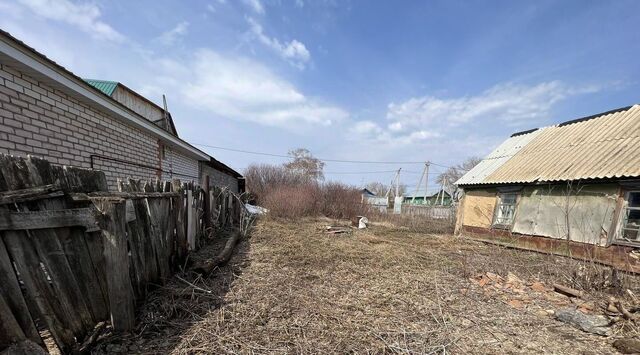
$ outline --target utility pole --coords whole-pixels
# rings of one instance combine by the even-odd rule
[[[424,164],[426,164],[425,169],[425,190],[423,204],[426,204],[427,202],[428,190],[429,170],[430,162],[428,161]]]
[[[396,196],[398,195],[399,191],[399,177],[401,169],[400,167],[394,176],[394,177],[391,181],[389,188],[387,192],[386,197],[388,198],[394,185],[395,185]]]
[[[416,188],[411,200],[411,204],[413,204],[415,200],[415,198],[419,190],[420,185],[421,186],[423,178],[425,177],[425,173],[429,172],[428,171],[428,164],[429,163],[425,162],[425,167],[424,167],[418,183],[416,186]]]
[[[399,195],[399,190],[400,176],[401,168],[399,168],[396,175],[396,180],[395,193],[395,197],[398,197]]]

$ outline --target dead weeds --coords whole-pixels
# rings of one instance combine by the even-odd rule
[[[598,290],[587,290],[586,300],[576,301],[551,291],[551,285],[558,282],[575,287],[585,280],[581,275],[597,267],[565,258],[515,250],[445,235],[417,233],[388,224],[375,224],[370,228],[347,234],[330,235],[325,232],[327,220],[304,220],[296,222],[277,220],[258,221],[251,238],[240,243],[231,262],[205,279],[187,273],[173,279],[164,287],[154,292],[140,312],[136,334],[101,340],[95,352],[173,353],[178,354],[207,353],[401,353],[411,354],[474,353],[611,353],[613,339],[585,333],[557,321],[550,314],[559,307],[579,307],[586,312],[597,312],[601,302],[611,293],[605,281]],[[623,275],[616,286],[628,288],[639,294],[636,276]],[[213,256],[225,244],[223,239],[196,255],[199,259]]]

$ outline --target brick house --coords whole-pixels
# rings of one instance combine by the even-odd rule
[[[113,90],[109,91],[97,86],[97,81],[87,82],[5,32],[0,31],[0,153],[22,156],[29,154],[42,157],[56,164],[98,169],[105,172],[110,188],[115,189],[117,178],[130,177],[137,179],[176,178],[183,180],[204,181],[204,176],[210,174],[212,184],[221,184],[235,191],[239,190],[241,175],[179,137],[170,114],[150,101],[119,83],[112,82]]]

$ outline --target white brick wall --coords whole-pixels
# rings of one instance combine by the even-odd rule
[[[0,153],[22,156],[29,154],[42,157],[56,164],[90,168],[91,154],[95,154],[156,167],[160,166],[160,157],[157,139],[142,131],[129,126],[103,112],[86,105],[58,90],[38,82],[29,76],[5,65],[0,65]],[[105,171],[111,190],[115,188],[116,179],[120,177],[131,177],[137,179],[156,179],[157,170],[94,158],[94,168]],[[177,158],[179,168],[194,176],[198,176],[197,160],[186,163],[187,157]]]

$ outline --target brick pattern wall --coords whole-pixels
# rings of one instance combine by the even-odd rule
[[[200,182],[201,186],[205,186],[205,175],[210,175],[210,185],[220,187],[227,187],[231,191],[238,194],[238,179],[234,177],[223,172],[217,170],[207,165],[201,164],[201,171]]]
[[[184,182],[191,181],[198,183],[199,171],[199,162],[171,149],[169,147],[165,147],[164,159],[162,161],[163,179],[167,180],[174,179],[179,179]]]
[[[90,168],[91,154],[96,154],[157,167],[160,159],[157,139],[148,134],[127,125],[107,114],[86,105],[58,90],[39,82],[27,75],[5,65],[0,65],[0,153],[22,156],[30,154],[44,158],[56,164]],[[111,189],[115,189],[117,177],[131,177],[137,179],[156,179],[157,170],[94,158],[94,168],[104,170]]]

